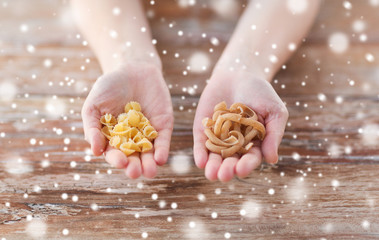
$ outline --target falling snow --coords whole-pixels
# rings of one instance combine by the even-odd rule
[[[367,146],[378,146],[379,144],[379,125],[377,124],[368,124],[358,129],[359,134],[360,133],[363,144]]]
[[[308,6],[308,1],[306,0],[286,0],[287,7],[289,11],[293,14],[301,14],[305,12],[307,10]]]
[[[348,36],[344,33],[340,32],[337,32],[330,35],[328,41],[329,47],[331,51],[337,54],[341,54],[345,52],[348,49],[349,45],[349,40]]]
[[[261,204],[258,203],[253,200],[249,200],[247,201],[246,201],[242,204],[240,212],[240,215],[249,218],[258,218],[261,216],[262,212],[262,208]]]
[[[33,166],[26,162],[21,158],[13,157],[9,157],[9,159],[8,160],[4,162],[4,167],[5,171],[11,174],[19,175],[29,173],[34,171]]]
[[[120,194],[138,194],[149,201],[157,217],[161,214],[166,223],[183,224],[178,231],[182,231],[187,239],[205,239],[213,235],[204,220],[216,223],[231,216],[230,209],[219,206],[218,199],[230,197],[239,202],[231,209],[241,224],[240,232],[245,231],[244,221],[258,223],[261,217],[275,213],[275,209],[285,205],[297,206],[290,214],[299,214],[305,211],[302,207],[310,209],[317,204],[307,199],[317,195],[318,187],[324,187],[336,194],[348,188],[348,182],[337,174],[330,176],[328,171],[318,170],[318,165],[295,170],[297,175],[285,168],[272,171],[277,176],[271,176],[265,171],[257,171],[253,178],[228,185],[217,185],[208,192],[202,188],[190,193],[193,202],[205,209],[201,217],[195,218],[189,215],[185,220],[175,216],[181,211],[188,211],[186,204],[181,201],[173,202],[175,198],[160,190],[166,187],[164,183],[158,188],[145,179],[140,182],[126,183],[120,191],[111,180],[120,176],[121,169],[100,168],[91,170],[93,179],[81,170],[93,160],[94,166],[100,166],[90,148],[78,150],[76,143],[80,141],[77,137],[81,134],[80,110],[77,106],[92,87],[88,80],[95,75],[87,73],[96,60],[84,54],[76,69],[81,74],[79,78],[86,74],[86,80],[75,79],[71,76],[65,76],[49,79],[43,85],[52,92],[63,89],[81,97],[50,95],[38,106],[29,109],[28,115],[15,120],[11,125],[18,133],[37,125],[36,134],[26,136],[23,148],[25,154],[36,150],[40,157],[35,163],[27,154],[6,156],[2,164],[6,175],[13,179],[27,177],[35,171],[39,171],[32,181],[40,174],[49,177],[47,173],[57,166],[56,158],[59,150],[63,151],[64,157],[72,155],[75,160],[63,162],[65,169],[69,171],[68,180],[75,180],[74,185],[80,186],[88,181],[95,185],[101,180],[109,179],[109,185],[102,185],[100,190],[110,198],[117,196],[115,202],[130,205],[128,195],[124,199]],[[175,108],[184,114],[193,111],[197,105],[196,100],[190,108],[186,102],[202,93],[201,87],[191,82],[191,78],[210,72],[214,57],[224,46],[225,36],[209,32],[193,32],[186,26],[182,26],[177,22],[161,18],[174,37],[186,41],[192,37],[198,38],[209,46],[201,50],[185,52],[180,49],[163,49],[160,53],[173,60],[182,63],[178,70],[184,79],[182,84],[168,83],[169,90],[182,90],[181,102]],[[377,64],[377,53],[368,49],[352,58],[350,52],[350,45],[366,42],[374,39],[369,21],[363,16],[353,14],[358,8],[355,1],[341,1],[338,5],[345,15],[348,22],[347,28],[324,31],[326,23],[316,27],[329,34],[326,40],[328,49],[334,58],[341,58],[337,61],[352,66],[355,61],[372,67]],[[316,132],[315,136],[320,136],[320,141],[316,143],[323,156],[334,161],[347,158],[353,159],[360,149],[356,147],[359,143],[373,151],[377,149],[379,141],[379,125],[360,108],[353,115],[361,127],[352,134],[346,128],[339,130],[346,142],[335,141]],[[251,55],[260,56],[271,63],[280,63],[284,72],[290,65],[282,65],[282,55],[276,53],[283,47],[292,52],[299,47],[298,51],[305,61],[313,61],[316,70],[323,74],[332,87],[343,83],[350,91],[359,90],[370,91],[377,86],[354,75],[347,75],[342,81],[337,80],[338,73],[325,67],[324,60],[303,50],[300,43],[290,42],[282,43],[278,41],[269,42],[270,53],[265,55],[261,49],[252,50]],[[66,182],[56,179],[45,184],[32,182],[23,189],[13,189],[22,201],[35,201],[37,197],[43,197],[53,186],[57,192],[55,200],[64,202],[62,206],[75,205],[84,206],[86,214],[105,214],[108,206],[95,204],[98,199],[91,199],[67,188]],[[37,96],[34,89],[36,85],[23,85],[26,78],[36,83],[44,79],[44,75],[34,69],[19,78],[6,78],[0,81],[0,99],[9,110],[22,113],[25,106],[18,101],[33,101]],[[298,119],[318,127],[316,131],[323,127],[321,118],[306,112],[314,107],[314,100],[319,111],[326,109],[330,101],[345,109],[353,98],[344,92],[338,92],[336,96],[324,89],[315,89],[308,102],[301,99],[291,106],[305,113]],[[77,59],[69,54],[56,57],[45,54],[43,44],[35,41],[26,41],[19,44],[20,54],[31,57],[36,56],[36,67],[52,73],[62,65],[66,67]],[[177,0],[178,6],[196,12],[203,8],[207,8],[219,18],[237,19],[240,7],[239,2],[232,0],[211,0],[206,5],[202,1],[190,0]],[[45,239],[50,226],[33,211],[21,218],[28,238],[35,239]],[[187,151],[181,152],[176,150],[170,154],[169,167],[174,174],[183,175],[190,173],[193,167],[193,157],[188,155]],[[307,163],[315,159],[311,141],[308,151],[283,151],[282,159]],[[295,15],[305,14],[309,7],[309,0],[284,0],[288,11]],[[20,22],[13,26],[18,35],[27,36],[38,29],[34,23]],[[376,223],[367,217],[353,220],[356,227],[364,231],[373,231]],[[217,238],[238,239],[237,229],[230,229],[226,226],[218,226]],[[332,234],[338,231],[339,222],[324,222],[315,227],[324,234]],[[56,17],[62,26],[67,27],[74,25],[70,11],[63,11]],[[143,205],[131,214],[133,221],[143,221],[150,205]],[[56,232],[61,238],[74,237],[75,231],[62,223]],[[367,194],[361,203],[374,212],[378,203],[375,196]],[[305,73],[296,84],[307,89],[314,86],[309,73]],[[83,36],[75,33],[70,38],[87,51],[89,42]],[[288,90],[293,84],[278,78],[273,81],[279,90]],[[13,139],[14,132],[1,129],[0,136],[5,145]],[[105,29],[105,35],[114,41],[121,39],[122,34],[113,29]],[[155,238],[154,231],[148,228],[142,228],[137,234],[141,238]],[[113,19],[121,19],[123,12],[118,5],[108,9]],[[291,131],[286,137],[296,143],[304,139],[304,135]],[[51,135],[58,140],[59,149],[54,149],[44,137]],[[18,204],[10,199],[4,201],[4,211],[10,211]],[[261,30],[262,26],[254,22],[249,24],[248,31],[253,34]],[[121,45],[126,49],[134,49],[136,42],[126,41]],[[258,181],[247,187],[248,192],[239,192],[240,184],[250,184],[249,182]],[[368,0],[367,3],[377,10],[379,6],[379,0]],[[159,49],[162,40],[158,37],[150,42]],[[137,30],[143,33],[148,33],[148,27],[139,25]],[[150,19],[156,16],[155,10],[148,9],[147,14]],[[291,120],[287,125],[292,131],[297,122]],[[274,203],[262,202],[260,196],[273,200]],[[161,4],[159,1],[150,0],[150,7]],[[267,74],[273,72],[273,68],[265,66],[264,70]],[[232,60],[237,64],[242,64],[241,57]],[[284,220],[287,216],[282,213],[276,217]],[[56,125],[55,118],[67,125]],[[6,8],[9,4],[4,1],[1,6]],[[261,9],[261,3],[256,3],[256,9]],[[359,106],[370,107],[365,105],[363,99]],[[274,234],[278,231],[269,229],[270,234]],[[338,168],[333,166],[333,172],[343,167]],[[277,185],[275,177],[281,181]],[[155,53],[149,53],[153,58]]]
[[[210,60],[208,55],[206,53],[202,52],[195,52],[189,57],[188,61],[188,65],[191,71],[191,72],[198,73],[202,72],[208,69],[210,64]]]
[[[17,94],[18,90],[17,86],[13,83],[9,81],[2,81],[4,82],[0,82],[0,100],[2,101],[9,102],[13,101]]]
[[[184,154],[178,154],[174,155],[169,163],[172,170],[174,172],[179,175],[188,173],[190,171],[192,164],[192,160],[188,155]]]
[[[27,220],[29,221],[26,226],[25,233],[26,231],[27,235],[34,239],[39,239],[44,238],[48,229],[47,226],[47,225],[43,220],[39,219],[32,219],[31,215],[30,217],[29,215]]]

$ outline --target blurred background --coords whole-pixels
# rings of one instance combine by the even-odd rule
[[[212,183],[204,179],[202,170],[197,170],[193,165],[192,150],[192,122],[198,99],[217,60],[231,35],[246,2],[233,0],[143,0],[144,5],[163,64],[165,79],[172,95],[175,114],[175,125],[169,163],[160,169],[158,177],[153,180],[127,180],[121,171],[110,168],[101,157],[93,157],[83,136],[80,112],[83,102],[95,80],[101,75],[100,67],[86,40],[78,31],[67,0],[0,0],[0,236],[7,239],[54,238],[69,236],[73,238],[123,238],[126,229],[132,238],[161,238],[218,239],[226,238],[251,239],[252,233],[257,237],[281,239],[306,238],[362,238],[378,236],[379,222],[378,168],[379,158],[379,0],[342,0],[324,1],[317,18],[306,39],[274,79],[272,84],[289,109],[290,117],[280,151],[280,160],[277,166],[264,166],[245,180],[234,180],[228,184]],[[289,8],[298,8],[303,0],[287,0]],[[116,5],[111,14],[121,14]],[[97,229],[98,236],[93,235],[93,229]]]

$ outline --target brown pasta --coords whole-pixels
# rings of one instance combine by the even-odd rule
[[[125,112],[120,114],[117,118],[108,113],[104,115],[100,118],[100,122],[103,126],[101,130],[103,134],[109,141],[109,145],[115,148],[119,149],[127,155],[127,156],[135,152],[144,152],[148,151],[153,148],[152,142],[158,135],[158,133],[141,111],[141,105],[137,102],[130,102],[124,108]]]
[[[246,154],[251,148],[255,144],[251,141],[257,138],[263,142],[266,133],[264,125],[258,121],[258,116],[251,108],[241,103],[233,103],[228,110],[227,106],[225,102],[221,102],[214,107],[214,112],[212,118],[205,118],[202,122],[205,128],[204,132],[208,139],[205,145],[209,151],[220,154],[224,159],[235,154]]]

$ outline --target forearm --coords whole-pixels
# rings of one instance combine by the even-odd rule
[[[75,15],[78,26],[90,44],[96,55],[104,72],[109,72],[121,65],[131,62],[139,61],[154,64],[161,68],[161,62],[154,46],[152,42],[150,30],[143,8],[139,0],[71,0],[72,9]]]
[[[229,42],[215,69],[231,68],[236,70],[241,69],[254,73],[270,81],[283,64],[289,57],[293,51],[295,46],[299,44],[311,26],[317,14],[320,0],[311,0],[305,1],[309,4],[303,12],[293,14],[288,8],[286,4],[289,1],[277,0],[259,0],[250,2],[242,16]]]

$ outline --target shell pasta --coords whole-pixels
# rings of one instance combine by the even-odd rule
[[[100,122],[103,126],[101,130],[103,134],[109,141],[109,145],[122,151],[127,156],[137,152],[145,152],[151,150],[153,147],[152,141],[158,136],[158,133],[141,111],[141,105],[137,102],[133,101],[126,104],[124,110],[126,111],[116,117],[109,113],[107,113],[100,118]]]

